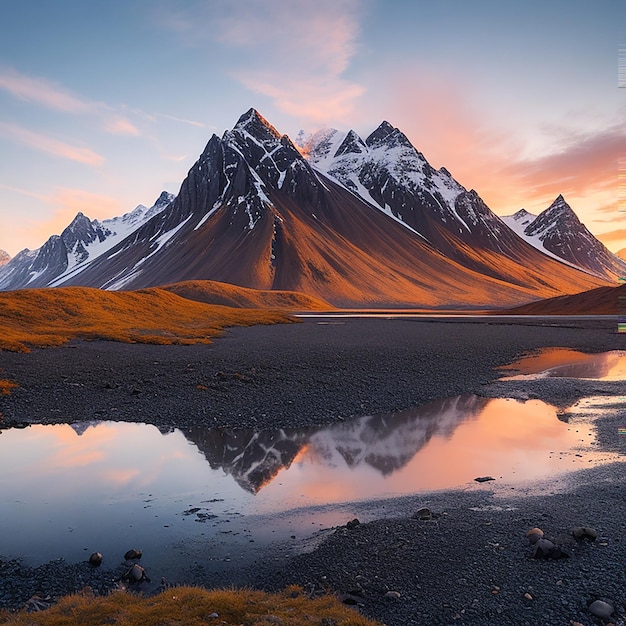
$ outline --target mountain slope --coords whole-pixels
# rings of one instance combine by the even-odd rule
[[[540,250],[556,258],[561,259],[573,266],[578,267],[595,275],[612,281],[626,274],[626,263],[608,250],[580,221],[563,196],[559,195],[551,205],[536,217],[522,209],[513,215],[501,218],[523,239]]]
[[[497,313],[506,314],[533,315],[623,315],[626,310],[626,284],[615,287],[602,287],[569,296],[559,296],[530,303],[504,311],[500,311]]]
[[[364,142],[353,132],[339,138],[332,133],[309,143],[308,159],[256,111],[250,108],[221,139],[214,134],[182,184],[178,196],[123,237],[104,240],[112,244],[82,261],[81,245],[88,251],[101,240],[97,231],[91,243],[84,243],[90,234],[81,232],[68,242],[64,238],[53,251],[60,264],[67,249],[78,259],[55,276],[34,271],[32,262],[25,277],[30,285],[36,280],[54,285],[84,285],[109,289],[132,289],[190,280],[214,280],[249,288],[300,291],[342,306],[468,307],[509,306],[543,297],[576,292],[608,283],[549,257],[527,244],[494,215],[473,190],[467,191],[443,168],[435,171],[400,131],[383,122]],[[89,221],[83,216],[79,221],[87,232]]]
[[[32,288],[61,285],[70,277],[82,271],[100,255],[104,254],[118,242],[124,239],[137,228],[162,210],[173,200],[174,196],[163,191],[151,209],[141,205],[120,217],[101,221],[91,220],[80,211],[60,235],[52,235],[41,248],[32,251],[27,249],[22,251],[4,265],[0,264],[0,290],[15,289],[27,287]]]
[[[510,244],[507,257],[493,232],[492,244],[475,247],[447,228],[437,228],[437,218],[428,217],[432,230],[460,259],[453,260],[420,235],[367,202],[341,183],[313,169],[291,142],[252,108],[221,139],[214,135],[180,187],[180,192],[171,204],[79,274],[70,277],[65,284],[85,284],[112,289],[133,288],[187,280],[208,279],[254,288],[301,291],[339,305],[483,306],[487,301],[499,306],[592,287],[603,283],[546,257],[511,233],[502,222],[496,221]],[[483,206],[474,192],[460,193],[459,208],[469,198],[465,216],[473,206]],[[348,141],[342,150],[347,154],[352,148]]]
[[[326,311],[335,308],[327,302],[310,296],[306,294],[292,291],[264,290],[250,289],[216,281],[196,280],[194,281],[185,281],[159,286],[164,290],[194,301],[233,307],[267,309],[279,309],[295,311],[311,310]]]

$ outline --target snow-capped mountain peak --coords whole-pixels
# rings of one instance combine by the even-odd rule
[[[9,262],[11,259],[10,255],[5,251],[4,250],[0,250],[0,266],[2,266]]]
[[[624,273],[626,266],[617,256],[612,254],[605,246],[590,233],[560,193],[549,207],[536,216],[522,209],[510,216],[502,218],[505,223],[526,241],[546,254],[583,270],[605,278],[613,278]]]
[[[140,205],[132,211],[121,216],[100,221],[90,219],[80,211],[60,235],[53,235],[37,250],[24,250],[0,268],[0,289],[16,289],[26,287],[54,286],[62,284],[70,277],[83,269],[118,243],[167,206],[175,196],[163,191],[151,209]]]

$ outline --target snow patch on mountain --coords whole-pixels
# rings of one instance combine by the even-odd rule
[[[132,211],[117,217],[106,219],[101,222],[94,220],[90,222],[95,231],[103,234],[86,242],[77,241],[75,248],[68,254],[68,261],[66,269],[50,282],[49,286],[53,287],[60,285],[69,278],[84,270],[87,266],[112,249],[150,219],[158,214],[174,200],[174,195],[164,191],[152,207],[148,208],[140,204]],[[80,249],[80,255],[76,251]],[[72,225],[76,222],[76,217]]]

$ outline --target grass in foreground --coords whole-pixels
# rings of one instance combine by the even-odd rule
[[[0,396],[6,396],[10,395],[12,389],[17,388],[19,385],[16,383],[9,380],[0,379]]]
[[[209,624],[233,626],[375,626],[379,623],[363,617],[331,596],[309,599],[297,587],[289,588],[277,595],[251,590],[232,591],[228,590],[207,590],[191,587],[177,587],[152,597],[144,598],[122,591],[115,592],[107,596],[97,597],[87,594],[76,594],[63,598],[54,606],[41,612],[16,614],[0,613],[0,623],[20,626],[68,626],[78,624],[89,626],[117,624],[128,626],[146,626],[150,625],[169,626],[197,626]]]
[[[180,344],[209,343],[227,327],[287,323],[297,321],[282,311],[239,309],[193,301],[158,288],[124,292],[113,292],[84,287],[63,287],[61,288],[27,289],[0,293],[0,350],[28,352],[30,347],[48,347],[60,345],[72,339],[95,340],[109,340],[130,343]]]

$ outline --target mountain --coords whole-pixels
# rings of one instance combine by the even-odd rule
[[[619,250],[616,254],[619,258],[625,261],[626,261],[626,248],[622,248],[624,249]]]
[[[152,207],[148,208],[142,205],[137,206],[134,210],[119,217],[101,221],[91,220],[80,211],[60,235],[52,235],[41,248],[32,251],[27,249],[20,252],[12,259],[0,267],[0,290],[57,286],[65,283],[69,278],[85,269],[93,260],[109,251],[115,244],[129,236],[134,230],[160,212],[173,200],[174,196],[166,192],[162,192]]]
[[[599,277],[614,281],[621,276],[626,275],[626,263],[607,249],[580,221],[563,196],[559,195],[551,205],[537,216],[529,213],[522,209],[513,215],[502,218],[517,234],[529,243],[545,253]]]
[[[11,258],[9,254],[3,250],[0,250],[0,268],[11,260]]]
[[[615,287],[602,287],[569,296],[559,296],[530,303],[504,311],[497,311],[498,314],[543,315],[624,315],[626,311],[626,284]]]
[[[480,307],[507,306],[604,285],[609,281],[581,271],[543,253],[521,239],[487,207],[474,190],[466,190],[443,168],[435,170],[399,130],[384,122],[363,141],[354,131],[342,135],[332,131],[298,139],[305,147],[299,149],[252,108],[221,138],[214,134],[184,180],[175,199],[103,252],[67,267],[54,280],[29,270],[28,280],[47,280],[49,285],[83,285],[109,289],[133,289],[191,280],[213,280],[250,288],[299,291],[341,306]],[[15,288],[0,272],[0,288]]]
[[[363,141],[353,130],[345,134],[331,129],[314,134],[302,147],[303,152],[317,169],[334,179],[368,203],[402,224],[447,257],[467,267],[493,277],[507,280],[511,279],[510,268],[503,268],[500,262],[493,262],[504,255],[510,260],[523,264],[528,262],[528,250],[501,220],[485,204],[474,190],[468,190],[458,183],[445,168],[434,169],[401,131],[385,121]]]

